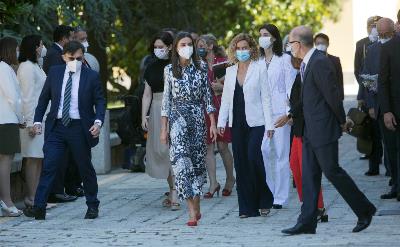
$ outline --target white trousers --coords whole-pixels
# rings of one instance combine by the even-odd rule
[[[288,200],[289,195],[290,181],[290,166],[289,162],[290,142],[290,132],[291,128],[288,124],[284,126],[276,129],[273,138],[271,139],[264,137],[261,148],[262,152],[266,175],[266,181],[274,197],[274,204],[286,205]],[[274,117],[275,122],[279,116]]]

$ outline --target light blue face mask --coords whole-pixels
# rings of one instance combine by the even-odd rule
[[[248,50],[237,50],[236,53],[236,58],[241,62],[247,61],[250,57],[250,51]]]

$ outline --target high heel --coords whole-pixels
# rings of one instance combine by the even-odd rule
[[[177,191],[174,189],[172,189],[171,192],[171,202],[170,200],[171,211],[175,211],[180,210],[180,203],[177,202],[178,198]]]
[[[227,187],[228,182],[226,182],[225,187],[222,191],[222,196],[230,196],[232,193],[232,188],[233,188],[235,184],[235,180],[234,179],[233,186],[232,184],[231,189],[227,189],[226,187]]]
[[[325,208],[320,208],[322,209],[318,209],[317,223],[318,222],[324,223],[329,221],[329,218],[327,214],[326,215],[326,211]]]
[[[198,225],[197,220],[192,220],[194,221],[190,220],[187,222],[187,224],[188,226],[193,227]]]
[[[0,200],[1,214],[1,216],[6,217],[17,217],[23,214],[23,212],[15,207],[15,206],[8,207],[2,200]]]
[[[207,192],[204,196],[204,198],[209,199],[213,198],[215,193],[217,193],[218,198],[219,196],[221,187],[219,183],[218,185],[214,190],[211,194],[211,192]]]

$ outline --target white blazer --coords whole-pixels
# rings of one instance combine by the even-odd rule
[[[8,64],[1,60],[0,65],[0,124],[8,124],[13,123],[18,124],[23,122],[22,114],[21,109],[21,101],[20,90],[15,72]]]
[[[281,57],[274,55],[269,65],[268,70],[266,65],[265,58],[261,57],[258,62],[261,68],[266,71],[268,84],[271,91],[272,99],[272,109],[273,115],[280,115],[287,114],[290,109],[289,104],[289,100],[292,87],[296,77],[297,71],[291,64],[291,57],[287,54],[284,53]]]
[[[45,72],[41,69],[37,63],[32,63],[30,60],[20,63],[17,73],[17,77],[19,81],[21,90],[22,100],[22,113],[25,121],[28,127],[33,126],[33,120],[36,107],[38,103],[38,100],[44,85],[46,78]]]
[[[267,83],[267,76],[266,71],[260,67],[258,62],[252,61],[248,68],[243,86],[243,90],[245,103],[245,112],[247,124],[251,127],[262,126],[264,125],[266,130],[273,130],[274,128],[272,120],[272,114],[271,97],[269,87]],[[233,101],[237,75],[238,65],[236,64],[227,68],[226,71],[224,86],[217,127],[225,128],[227,122],[229,118],[229,127],[232,127],[233,115]]]

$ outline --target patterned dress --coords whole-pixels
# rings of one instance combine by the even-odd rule
[[[206,181],[206,166],[205,162],[206,152],[206,127],[204,113],[205,107],[208,114],[216,111],[212,103],[212,98],[211,89],[207,80],[207,68],[204,63],[200,64],[202,69],[197,69],[192,62],[187,67],[182,68],[182,78],[174,78],[172,71],[172,65],[167,65],[164,70],[164,88],[162,104],[161,115],[168,118],[169,122],[170,159],[175,176],[175,182],[179,198],[182,200],[202,195],[202,188]]]

